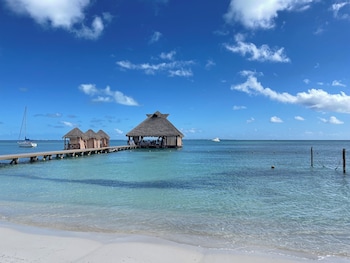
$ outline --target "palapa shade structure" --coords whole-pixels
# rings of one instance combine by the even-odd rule
[[[159,147],[166,148],[173,147],[175,148],[182,147],[182,139],[184,136],[167,118],[170,114],[163,114],[158,111],[152,114],[146,114],[147,118],[132,130],[125,135],[129,137],[128,143],[133,144],[142,147]],[[157,140],[148,141],[144,141],[144,137],[157,137]]]
[[[65,135],[63,136],[64,140],[64,150],[77,149],[100,148],[105,147],[109,147],[110,139],[110,138],[107,133],[106,133],[102,130],[101,130],[97,133],[90,129],[84,133],[78,128],[74,128],[69,132]]]
[[[104,147],[109,147],[110,145],[110,136],[102,130],[100,130],[96,133],[100,136],[101,140],[101,145],[99,146]]]
[[[64,148],[65,150],[72,149],[86,149],[86,145],[85,142],[87,138],[87,137],[79,128],[75,128],[73,129],[65,135],[63,136],[64,140]]]
[[[96,133],[91,129],[89,129],[89,130],[85,132],[86,138],[86,147],[89,148],[100,148],[100,142],[101,136]]]

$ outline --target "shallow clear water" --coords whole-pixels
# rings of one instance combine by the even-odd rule
[[[283,251],[321,257],[329,255],[350,258],[350,169],[344,176],[342,166],[342,148],[350,149],[350,141],[222,141],[218,143],[202,140],[185,140],[183,149],[147,150],[135,150],[67,159],[8,165],[4,160],[0,166],[0,217],[3,221],[62,229],[85,231],[95,231],[152,235],[180,242],[210,247],[233,249],[243,247]],[[38,151],[63,149],[63,142],[39,142]],[[17,152],[16,142],[0,142],[0,154]],[[310,147],[314,149],[314,168],[310,167]],[[122,145],[126,142],[114,141],[111,145]]]

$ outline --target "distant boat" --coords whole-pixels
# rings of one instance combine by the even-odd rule
[[[217,136],[216,138],[212,139],[213,142],[220,142],[220,140]]]
[[[32,142],[29,138],[26,137],[26,119],[27,109],[25,106],[25,109],[22,121],[20,133],[19,137],[19,141],[17,142],[19,146],[19,147],[30,148],[37,147],[37,143]],[[20,140],[20,139],[22,135],[22,130],[24,133],[24,140]]]

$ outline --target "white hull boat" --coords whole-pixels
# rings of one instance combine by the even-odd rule
[[[24,130],[25,139],[24,140],[20,140],[17,142],[20,148],[21,147],[26,148],[30,148],[37,147],[37,143],[33,142],[28,138],[26,136],[26,118],[27,108],[25,108],[24,114],[21,127],[19,138],[21,138],[22,134],[22,130]]]

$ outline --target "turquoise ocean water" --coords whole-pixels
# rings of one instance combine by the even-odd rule
[[[183,149],[143,150],[131,150],[114,153],[15,165],[8,165],[9,161],[0,161],[0,220],[6,222],[59,229],[79,231],[140,234],[154,236],[178,242],[212,248],[239,249],[273,251],[329,262],[350,262],[350,141],[223,141],[216,143],[209,140],[185,140]],[[15,141],[0,141],[0,154],[28,151],[41,151],[62,150],[63,141],[40,141],[36,149],[19,149]],[[342,165],[342,148],[349,150],[347,155],[348,171],[344,176]],[[314,167],[310,166],[310,150],[312,146],[314,151]],[[112,141],[111,145],[125,145],[127,141]]]

